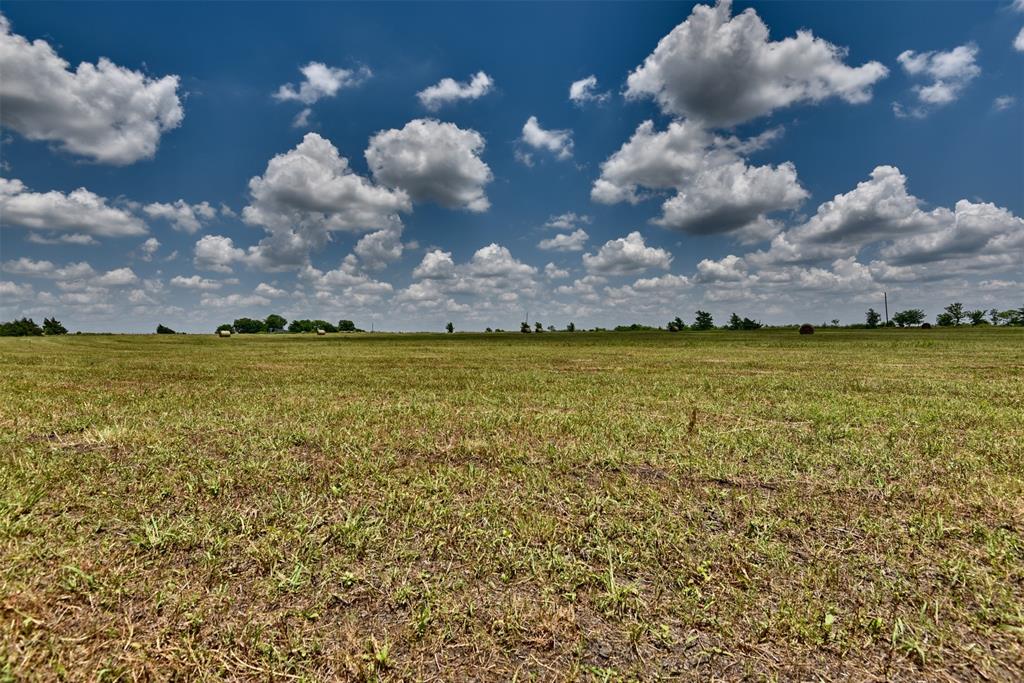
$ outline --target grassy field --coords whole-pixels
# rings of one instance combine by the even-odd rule
[[[96,336],[0,339],[0,679],[174,679],[674,680],[1021,680],[1024,675],[1024,331],[1010,329],[867,331],[641,334],[259,336]]]

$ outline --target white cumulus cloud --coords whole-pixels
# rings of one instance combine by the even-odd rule
[[[402,225],[397,212],[411,210],[411,202],[406,192],[382,187],[355,173],[331,142],[315,133],[308,133],[295,148],[270,159],[263,175],[252,178],[249,183],[251,201],[242,211],[242,218],[248,224],[262,227],[269,233],[253,251],[258,263],[268,268],[294,267],[305,263],[311,250],[324,247],[332,231],[362,232],[385,229],[397,229]]]
[[[575,81],[570,85],[569,92],[569,97],[570,101],[577,105],[581,106],[591,102],[600,104],[608,100],[610,96],[608,92],[601,92],[597,91],[598,83],[596,76],[591,75],[585,78]]]
[[[483,71],[478,71],[469,82],[459,82],[449,77],[444,78],[436,84],[428,87],[417,93],[417,97],[425,108],[431,111],[436,111],[446,104],[461,100],[475,100],[487,94],[493,89],[494,83],[493,79]]]
[[[874,60],[854,68],[845,64],[846,50],[814,36],[809,30],[799,30],[795,36],[776,41],[770,40],[768,28],[752,8],[732,17],[730,0],[721,0],[714,6],[696,5],[689,17],[661,40],[653,52],[628,77],[626,94],[628,98],[653,97],[665,113],[695,119],[714,127],[729,126],[769,114],[777,109],[801,102],[816,103],[833,96],[854,104],[866,102],[872,98],[872,86],[888,74],[886,67]]]
[[[530,116],[522,128],[521,142],[534,149],[545,150],[552,153],[558,160],[566,160],[572,157],[574,144],[571,130],[548,130],[541,127],[536,116]]]
[[[146,214],[152,218],[167,220],[174,229],[188,233],[193,234],[201,229],[203,221],[209,221],[216,217],[217,210],[205,201],[192,205],[180,199],[172,203],[165,203],[155,202],[142,207]]]
[[[198,275],[193,275],[188,277],[182,276],[176,276],[170,279],[170,284],[173,286],[187,289],[200,290],[206,291],[220,289],[223,285],[222,281],[205,278]]]
[[[585,267],[591,274],[610,275],[618,275],[636,273],[651,268],[668,269],[672,260],[672,255],[664,249],[647,246],[643,237],[639,232],[635,231],[622,238],[610,240],[604,244],[596,254],[585,253],[582,258]]]
[[[931,108],[948,104],[956,100],[971,81],[981,74],[981,68],[975,63],[979,49],[974,43],[959,46],[949,51],[932,51],[921,53],[910,50],[905,51],[898,56],[897,60],[908,75],[925,79],[927,84],[913,86],[913,91],[920,104],[908,110],[900,103],[894,104],[894,111],[899,117],[908,116],[920,117],[926,115]]]
[[[3,67],[3,76],[0,80],[0,122],[31,140],[54,142],[67,151],[105,164],[124,165],[155,156],[161,134],[182,124],[184,113],[178,96],[179,76],[170,75],[157,79],[148,77],[141,72],[121,67],[102,57],[95,63],[83,62],[73,71],[45,40],[32,41],[13,33],[7,18],[0,14],[0,63]]]
[[[675,194],[662,203],[662,215],[652,222],[664,227],[694,234],[734,233],[743,241],[756,241],[770,237],[779,231],[777,224],[766,216],[771,213],[794,209],[809,195],[800,184],[793,164],[787,161],[777,165],[750,166],[739,153],[760,149],[780,134],[776,128],[748,141],[714,135],[693,121],[674,121],[662,132],[655,131],[653,121],[646,121],[639,126],[630,140],[601,165],[601,174],[592,187],[591,198],[602,203],[641,202],[654,195],[643,190],[675,190]]]
[[[573,232],[565,234],[558,234],[551,238],[541,240],[538,244],[538,248],[542,250],[565,251],[582,251],[589,237],[587,233],[582,229],[578,229]]]
[[[138,217],[123,209],[108,205],[107,199],[82,188],[66,194],[58,191],[32,192],[20,180],[0,178],[0,223],[3,227],[14,226],[38,230],[79,231],[100,237],[117,237],[146,234],[147,227]]]
[[[493,179],[490,167],[479,158],[485,146],[485,140],[477,131],[430,119],[415,119],[406,124],[401,130],[391,129],[379,132],[370,139],[365,155],[375,180],[385,186],[402,190],[415,201],[429,201],[451,208],[460,208],[476,212],[486,211],[490,206],[483,187]]]
[[[347,69],[328,66],[320,62],[311,62],[299,69],[304,78],[297,87],[291,83],[283,85],[272,96],[279,101],[298,101],[308,106],[324,98],[333,97],[342,89],[358,86],[372,76],[371,70],[365,66],[357,69]],[[296,125],[305,125],[305,121]]]

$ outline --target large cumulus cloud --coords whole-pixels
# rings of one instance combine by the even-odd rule
[[[371,138],[365,156],[376,181],[386,186],[404,191],[415,201],[429,201],[451,208],[459,208],[477,212],[486,211],[490,205],[483,188],[493,177],[490,168],[479,158],[486,144],[483,136],[471,129],[462,129],[454,124],[430,119],[416,119],[409,122],[401,129],[382,130]]]
[[[630,98],[653,97],[665,113],[693,118],[713,127],[730,126],[768,114],[777,109],[801,102],[817,102],[836,96],[853,104],[869,101],[872,95],[871,87],[888,73],[887,68],[875,60],[856,67],[845,65],[846,50],[814,36],[809,30],[799,30],[795,36],[776,41],[770,40],[768,28],[752,8],[732,17],[730,0],[720,0],[715,6],[696,5],[688,18],[660,41],[654,51],[628,77],[626,95]]]
[[[0,14],[0,63],[3,73],[0,83],[0,122],[31,140],[54,142],[65,150],[101,163],[123,165],[154,157],[162,134],[180,125],[185,115],[178,96],[179,78],[176,74],[153,79],[140,72],[119,66],[102,56],[96,64],[83,62],[73,71],[45,40],[30,41],[12,32],[8,19]]]

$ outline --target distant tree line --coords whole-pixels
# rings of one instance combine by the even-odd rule
[[[217,326],[216,331],[243,334],[278,333],[286,331],[291,333],[338,332],[364,332],[350,320],[342,319],[336,325],[320,319],[304,319],[288,322],[283,316],[272,314],[261,320],[245,317]],[[974,326],[1024,326],[1024,307],[1013,309],[966,309],[962,303],[954,302],[945,307],[936,317],[936,324],[943,327]],[[0,322],[0,336],[34,336],[67,334],[68,330],[55,318],[45,318],[41,327],[32,318],[24,317],[6,322]],[[678,332],[686,330],[701,331],[716,329],[712,313],[698,309],[693,323],[688,325],[679,315],[667,322],[664,328],[635,323],[613,327],[617,332],[666,330],[670,332]],[[891,327],[930,327],[923,309],[912,308],[895,312],[887,324]],[[732,331],[755,330],[765,327],[762,323],[734,312],[722,329]],[[872,307],[865,312],[865,322],[846,327],[875,329],[886,325],[881,314]],[[524,320],[519,328],[521,333],[557,332],[555,325],[545,326],[538,320],[532,326]],[[177,334],[173,329],[161,324],[156,327],[157,334]],[[571,333],[577,331],[575,323],[570,321],[563,330]],[[454,333],[454,323],[448,322],[444,329],[449,333]],[[486,327],[486,332],[505,332],[500,328]],[[831,327],[840,327],[840,321],[833,318]],[[590,332],[608,331],[601,327],[593,327]]]
[[[262,320],[244,317],[235,320],[230,324],[221,324],[216,328],[216,332],[226,331],[239,334],[278,333],[286,331],[292,333],[312,333],[321,330],[332,333],[339,332],[363,332],[364,330],[357,328],[351,320],[341,319],[336,325],[326,321],[318,319],[312,320],[308,319],[294,320],[289,323],[284,317],[277,314],[271,314]]]
[[[688,326],[682,318],[678,316],[668,322],[665,328],[670,332],[680,332],[688,329],[696,331],[705,331],[715,329],[714,319],[711,313],[699,309],[695,314],[694,322]],[[750,330],[756,330],[764,327],[763,323],[747,317],[741,317],[733,311],[728,322],[721,329],[733,331]]]
[[[1017,309],[1000,310],[995,308],[967,310],[961,302],[954,302],[945,307],[936,317],[936,324],[943,327],[955,327],[967,324],[974,326],[992,325],[997,326],[1024,326],[1024,307]],[[896,312],[889,321],[889,325],[898,327],[931,326],[927,322],[924,310],[915,308]],[[866,328],[876,328],[883,325],[881,315],[871,307],[866,313]]]
[[[0,323],[0,336],[32,336],[53,335],[65,335],[69,331],[55,318],[45,318],[41,327],[31,318],[23,317],[23,318]]]

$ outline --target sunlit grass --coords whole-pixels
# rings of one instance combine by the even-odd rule
[[[280,678],[509,679],[795,678],[1020,680],[1024,670],[1024,333],[989,329],[731,333],[259,336],[234,338],[95,336],[0,340],[0,678]]]

